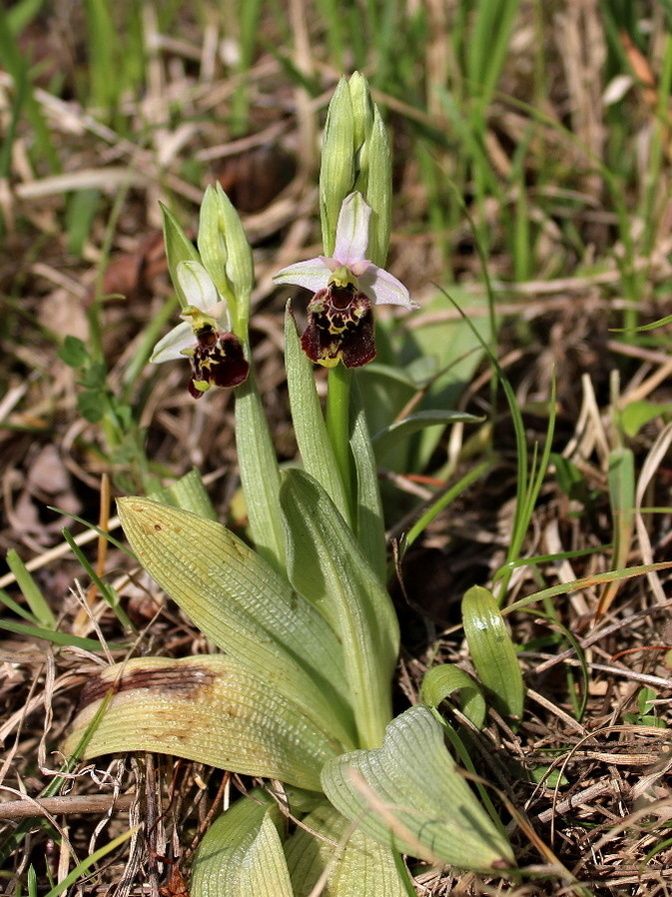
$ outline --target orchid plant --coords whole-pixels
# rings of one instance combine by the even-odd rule
[[[285,897],[321,892],[332,897],[409,894],[410,882],[400,854],[471,869],[512,869],[513,854],[499,819],[477,797],[444,744],[444,727],[434,708],[451,688],[434,680],[420,704],[393,718],[391,685],[399,648],[399,627],[388,591],[385,533],[371,434],[349,377],[376,356],[373,311],[380,303],[415,308],[406,288],[383,267],[390,233],[391,162],[385,129],[364,78],[359,73],[339,83],[327,118],[320,186],[320,205],[325,255],[287,267],[274,276],[277,283],[299,285],[313,291],[306,328],[300,338],[288,303],[285,352],[291,408],[302,465],[280,472],[255,382],[247,332],[253,276],[252,255],[238,217],[221,189],[208,188],[202,205],[197,251],[167,209],[164,214],[167,255],[184,320],[159,342],[151,359],[157,363],[182,358],[191,361],[190,394],[198,400],[211,386],[236,389],[236,432],[241,478],[248,509],[252,548],[223,525],[191,511],[139,496],[119,500],[119,512],[128,541],[143,566],[221,652],[185,658],[139,657],[108,667],[86,685],[64,750],[90,757],[114,751],[156,751],[275,781],[275,787],[236,802],[207,832],[194,865],[191,894]],[[326,419],[318,396],[311,361],[329,368]],[[282,814],[303,822],[290,836],[281,824]]]

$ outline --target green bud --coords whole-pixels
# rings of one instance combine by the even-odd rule
[[[190,304],[180,285],[176,274],[178,265],[184,261],[193,261],[200,262],[199,256],[195,248],[175,218],[165,205],[160,203],[163,217],[164,240],[167,260],[172,281],[182,308],[186,307]]]
[[[231,285],[226,275],[225,267],[228,255],[224,235],[220,226],[220,220],[219,199],[216,191],[212,186],[208,186],[201,205],[199,222],[198,245],[202,263],[220,293],[229,301],[232,293]]]
[[[381,267],[385,266],[389,245],[391,229],[392,187],[392,158],[387,132],[378,107],[374,105],[374,118],[371,130],[361,152],[362,186],[357,183],[356,187],[362,194],[372,211],[369,229],[369,243],[367,249],[367,257],[375,264]]]
[[[367,79],[359,72],[354,72],[348,83],[352,106],[354,127],[354,152],[359,153],[369,135],[373,121],[373,106]]]
[[[355,127],[351,97],[347,81],[341,78],[329,106],[324,135],[319,189],[322,236],[325,253],[328,257],[333,254],[338,218],[343,201],[353,190],[356,172],[355,165]]]
[[[252,251],[238,214],[219,183],[213,188],[209,188],[205,195],[198,241],[202,256],[203,264],[217,287],[228,302],[233,324],[233,330],[239,338],[246,339],[251,295],[254,282],[254,268]]]

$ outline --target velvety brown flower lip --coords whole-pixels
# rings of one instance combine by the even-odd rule
[[[376,355],[373,314],[370,301],[367,296],[352,285],[340,287],[333,284],[315,294],[308,307],[308,324],[301,338],[301,344],[308,357],[314,362],[329,367],[336,365],[339,361],[349,368],[359,367],[372,361]]]

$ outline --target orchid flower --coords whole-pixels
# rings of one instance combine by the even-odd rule
[[[213,385],[221,387],[236,387],[247,379],[249,367],[239,340],[230,330],[230,321],[227,307],[206,270],[199,262],[190,260],[178,263],[176,275],[180,286],[188,302],[181,315],[185,320],[175,327],[158,342],[150,359],[155,364],[186,357],[190,359],[192,371],[188,389],[193,398],[198,399]]]
[[[405,286],[387,271],[375,265],[365,257],[368,242],[371,210],[359,192],[353,192],[342,203],[337,225],[333,258],[320,256],[285,268],[272,277],[276,283],[290,283],[313,291],[314,295],[308,306],[308,324],[301,339],[303,349],[311,360],[327,367],[335,367],[341,360],[347,368],[362,366],[376,357],[372,306],[383,304],[399,305],[409,309],[419,307],[411,299]]]

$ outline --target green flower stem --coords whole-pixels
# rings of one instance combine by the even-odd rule
[[[326,410],[326,420],[327,430],[334,452],[339,473],[342,478],[352,520],[354,500],[353,468],[349,442],[350,418],[350,397],[351,373],[343,364],[339,364],[329,370],[328,381],[328,390]]]

